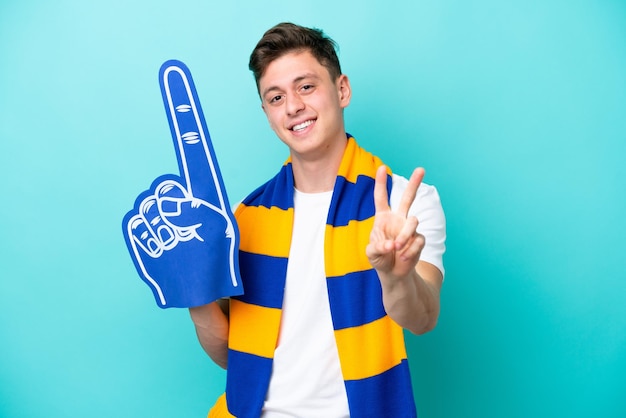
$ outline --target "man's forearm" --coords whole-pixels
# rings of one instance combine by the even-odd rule
[[[229,322],[227,314],[227,300],[225,305],[220,301],[189,309],[191,317],[195,327],[199,342],[204,350],[214,362],[224,369],[227,367],[228,351],[228,338]]]
[[[441,274],[437,268],[429,263],[421,263],[405,277],[394,277],[388,274],[379,273],[383,294],[383,304],[388,315],[398,324],[416,334],[423,334],[433,329],[437,322],[440,309],[440,298]]]

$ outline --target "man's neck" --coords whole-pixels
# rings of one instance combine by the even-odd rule
[[[336,146],[326,152],[322,158],[310,159],[304,159],[292,153],[292,166],[294,177],[294,185],[299,191],[307,193],[316,193],[329,191],[333,190],[336,179],[346,146],[347,141],[338,141]]]

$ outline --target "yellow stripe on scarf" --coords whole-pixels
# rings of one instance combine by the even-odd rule
[[[238,226],[240,230],[250,230],[253,224],[256,232],[254,235],[250,234],[241,234],[240,241],[240,250],[258,254],[262,254],[277,257],[288,257],[290,248],[293,213],[293,208],[283,210],[277,207],[267,208],[263,206],[252,206],[246,207],[243,203],[236,212]]]
[[[378,375],[397,365],[407,357],[404,342],[403,330],[389,316],[385,316],[380,319],[364,325],[335,331],[335,335],[343,374],[345,380],[353,380],[362,379]],[[367,351],[367,355],[362,354]]]
[[[332,245],[333,251],[325,251],[325,267],[327,277],[332,277],[341,276],[352,272],[363,271],[371,269],[372,267],[366,255],[365,250],[370,238],[370,233],[375,219],[373,217],[362,221],[350,221],[347,226],[334,227],[331,225],[326,225],[326,234],[328,245]]]
[[[226,394],[222,394],[218,399],[215,404],[209,412],[207,418],[237,418],[228,412],[227,404],[226,399]]]
[[[349,138],[345,154],[340,166],[338,173],[352,183],[356,183],[358,176],[367,175],[374,178],[377,168],[384,164],[381,159],[366,151],[358,146],[353,138]],[[391,176],[391,170],[387,166],[387,173]]]
[[[231,299],[230,304],[230,313],[231,317],[246,317],[246,322],[236,321],[230,321],[229,340],[229,348],[235,350],[267,358],[272,358],[275,350],[281,318],[281,309],[264,307],[243,302],[235,299]]]

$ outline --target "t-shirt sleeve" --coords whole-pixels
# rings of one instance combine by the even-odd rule
[[[415,199],[409,210],[409,214],[415,216],[418,220],[417,232],[421,234],[425,237],[425,245],[420,256],[420,260],[427,262],[436,266],[445,275],[443,260],[443,255],[445,251],[446,229],[446,221],[440,198],[437,190],[434,186],[422,183],[418,189]],[[392,189],[390,199],[390,205],[392,210],[397,209],[402,195],[408,184],[408,180],[400,175],[393,174]]]

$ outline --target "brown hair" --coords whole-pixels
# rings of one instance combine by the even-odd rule
[[[258,90],[260,80],[267,68],[273,61],[290,52],[299,51],[308,51],[328,70],[332,80],[335,80],[342,74],[338,57],[336,52],[337,44],[321,30],[313,28],[308,28],[291,23],[284,22],[270,28],[259,41],[250,56],[249,68],[253,73]]]

